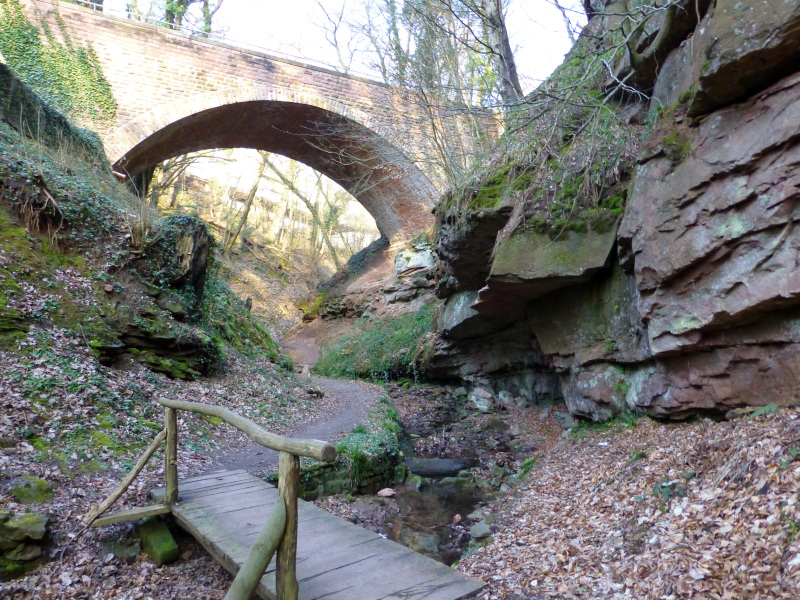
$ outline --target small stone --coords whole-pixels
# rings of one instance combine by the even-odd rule
[[[568,430],[573,428],[577,426],[578,422],[570,413],[563,411],[557,411],[553,412],[553,416],[559,423],[563,428]]]
[[[142,548],[145,552],[158,567],[176,561],[179,555],[178,547],[165,522],[158,519],[148,519],[136,528],[136,531],[141,540]]]
[[[188,311],[184,303],[179,298],[170,295],[158,299],[157,302],[158,306],[171,313],[173,317],[179,320],[185,318],[188,313]]]
[[[493,395],[488,391],[482,388],[475,388],[472,393],[472,396],[488,399],[492,399]]]
[[[492,412],[493,408],[493,403],[491,397],[487,398],[481,395],[479,395],[474,392],[469,396],[469,403],[476,409],[482,413],[486,414]]]
[[[141,551],[141,545],[137,539],[130,539],[123,543],[120,543],[114,540],[109,540],[100,547],[99,555],[106,557],[110,555],[113,558],[126,561],[134,559],[138,557]]]
[[[463,387],[459,387],[454,390],[453,395],[456,397],[464,397],[468,396],[468,391]]]
[[[498,398],[502,404],[506,405],[510,405],[514,404],[514,396],[508,391],[503,390],[498,393]]]
[[[395,490],[394,490],[390,488],[383,488],[377,492],[377,496],[387,498],[395,496],[396,494]]]
[[[114,290],[114,286],[110,284],[106,284],[105,286],[104,284],[104,291],[108,293],[112,293]]]
[[[470,534],[472,538],[479,539],[489,537],[492,533],[490,525],[485,521],[479,521],[470,527]]]

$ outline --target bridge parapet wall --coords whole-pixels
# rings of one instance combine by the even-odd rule
[[[358,121],[366,115],[370,120],[390,121],[393,90],[381,83],[243,49],[227,44],[203,39],[129,19],[110,16],[99,18],[97,11],[55,0],[27,0],[28,5],[47,17],[54,26],[54,11],[58,11],[75,39],[93,45],[118,103],[117,126],[122,126],[156,107],[182,101],[194,95],[266,84],[298,94],[326,98],[332,105],[331,110],[341,110],[343,115]]]
[[[92,46],[118,104],[115,124],[100,131],[109,159],[131,175],[171,157],[193,151],[212,148],[243,147],[266,150],[294,158],[322,172],[353,194],[370,211],[382,233],[393,240],[412,237],[432,224],[431,208],[437,195],[436,182],[441,174],[431,157],[437,148],[453,146],[455,155],[470,154],[463,142],[476,127],[476,120],[447,111],[441,119],[434,108],[409,91],[327,69],[197,37],[56,0],[23,0],[27,9],[45,17],[57,34],[59,15],[74,42]],[[477,127],[491,132],[493,123],[490,118]]]

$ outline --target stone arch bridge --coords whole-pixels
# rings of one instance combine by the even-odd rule
[[[400,122],[421,122],[407,93],[370,80],[248,50],[54,0],[25,0],[28,7],[53,22],[58,11],[74,41],[93,46],[118,104],[116,123],[100,132],[107,153],[116,169],[133,176],[171,157],[202,149],[237,147],[265,150],[291,157],[325,174],[353,194],[375,218],[379,231],[393,241],[412,237],[432,224],[431,208],[438,193],[430,179],[411,159],[426,141],[425,134],[397,133],[404,128],[391,126]],[[459,124],[447,125],[458,134]]]

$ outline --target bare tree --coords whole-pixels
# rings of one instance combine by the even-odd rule
[[[257,173],[253,184],[246,197],[244,205],[242,209],[242,215],[235,230],[232,231],[225,245],[225,251],[228,252],[233,248],[244,226],[246,225],[249,214],[260,185],[265,169],[268,163],[268,153],[263,151],[259,151],[261,161],[257,169]]]
[[[271,161],[266,153],[262,153],[264,165],[268,167],[278,178],[288,190],[305,205],[311,216],[314,234],[319,232],[321,239],[328,250],[331,258],[334,263],[337,270],[342,266],[335,247],[332,242],[330,236],[331,223],[325,223],[318,204],[312,201],[296,184],[293,180],[286,176],[280,168]],[[321,174],[317,173],[316,184],[318,187],[321,182]],[[312,234],[312,242],[316,236]]]
[[[344,73],[349,73],[355,56],[357,40],[355,32],[350,30],[344,17],[347,9],[347,0],[343,0],[341,6],[335,10],[330,9],[330,2],[327,9],[321,0],[316,0],[317,8],[323,17],[323,21],[319,26],[323,31],[327,42],[335,50],[338,62]]]

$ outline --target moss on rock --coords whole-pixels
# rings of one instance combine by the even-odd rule
[[[143,550],[158,567],[175,561],[178,557],[178,547],[166,523],[158,518],[152,518],[146,520],[136,527],[136,532],[141,541]]]
[[[52,500],[53,496],[52,486],[48,481],[33,476],[23,475],[20,484],[11,488],[9,492],[16,502],[23,504],[33,504],[46,502]]]

